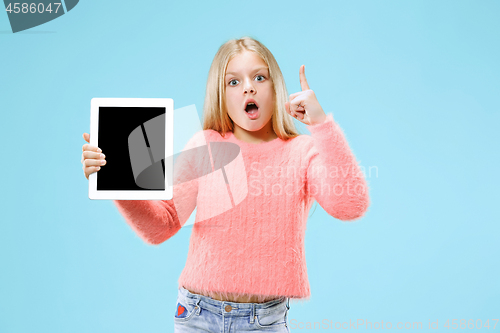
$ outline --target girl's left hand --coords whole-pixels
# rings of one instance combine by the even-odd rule
[[[325,122],[326,116],[313,91],[309,87],[305,75],[305,65],[301,65],[299,72],[300,82],[302,91],[289,95],[289,101],[285,103],[287,113],[307,125],[313,125]]]

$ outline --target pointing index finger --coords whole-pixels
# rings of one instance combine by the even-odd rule
[[[302,91],[308,90],[311,88],[309,88],[305,74],[305,65],[303,65],[300,67],[299,74],[301,87]]]

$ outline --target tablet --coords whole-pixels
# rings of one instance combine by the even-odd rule
[[[136,200],[170,200],[173,196],[173,161],[171,157],[173,153],[173,100],[168,98],[92,98],[91,106],[90,144],[99,147],[106,156],[107,163],[98,171],[89,176],[89,199]]]

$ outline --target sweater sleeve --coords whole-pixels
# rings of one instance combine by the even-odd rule
[[[313,138],[313,146],[307,153],[307,190],[316,200],[327,213],[336,218],[345,221],[351,221],[362,217],[368,209],[369,201],[368,185],[362,172],[350,148],[342,130],[334,120],[332,115],[328,114],[324,123],[308,126]]]
[[[178,232],[185,223],[193,211],[196,206],[198,190],[197,170],[195,172],[195,161],[196,155],[191,149],[201,144],[199,139],[203,138],[203,132],[200,132],[189,141],[182,153],[180,153],[175,162],[174,168],[173,191],[173,199],[160,201],[150,200],[114,200],[115,204],[127,223],[146,243],[153,244],[159,244],[167,240]]]

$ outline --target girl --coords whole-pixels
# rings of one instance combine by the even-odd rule
[[[114,201],[118,209],[135,232],[147,243],[160,244],[177,233],[197,206],[197,213],[191,236],[187,261],[179,279],[177,305],[174,318],[176,332],[236,332],[264,330],[268,332],[289,332],[287,321],[289,298],[308,299],[310,294],[305,257],[304,240],[308,213],[314,199],[332,216],[344,221],[354,220],[364,215],[369,205],[367,184],[341,129],[331,114],[326,115],[308,84],[303,65],[299,71],[301,91],[288,96],[281,71],[271,52],[257,40],[247,37],[236,40],[231,40],[222,45],[215,56],[209,72],[204,109],[204,130],[196,134],[187,145],[185,151],[207,143],[232,143],[239,147],[244,163],[233,168],[215,168],[213,173],[195,177],[204,162],[192,154],[186,154],[177,159],[174,170],[174,195],[171,201]],[[85,176],[97,171],[105,164],[105,158],[99,148],[84,144],[82,160]],[[312,135],[298,135],[292,117],[307,125]],[[89,143],[89,135],[85,132],[84,139]]]

